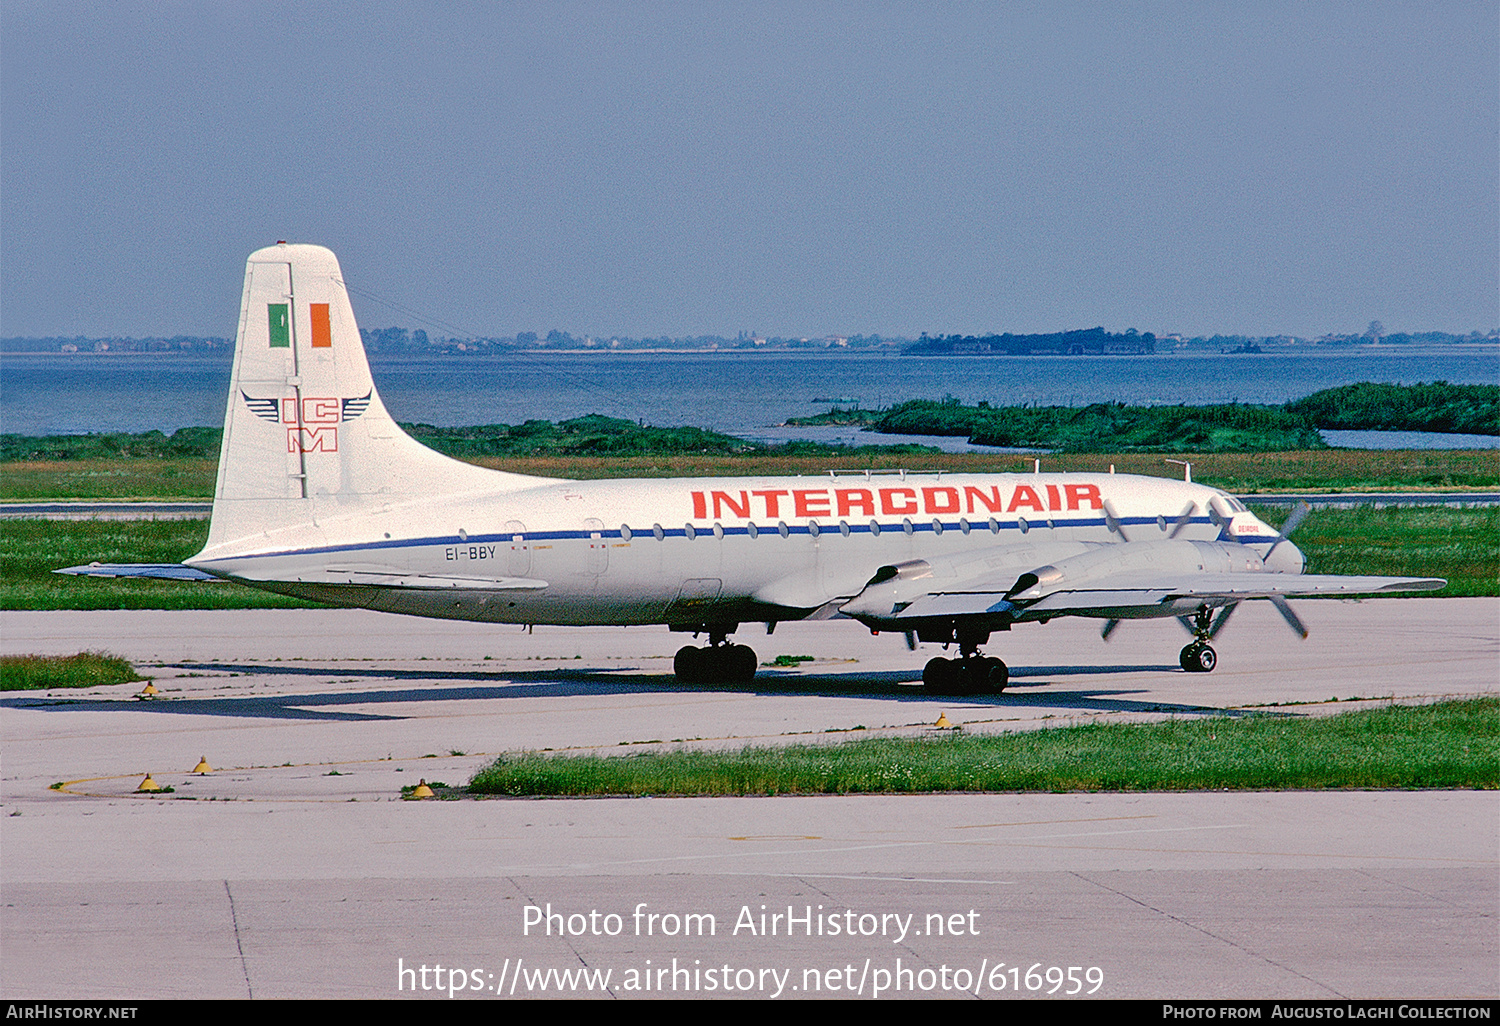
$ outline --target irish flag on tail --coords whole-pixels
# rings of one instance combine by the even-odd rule
[[[269,303],[268,308],[269,344],[271,348],[289,348],[291,344],[290,303]],[[309,305],[311,324],[311,347],[316,348],[331,348],[330,303],[314,303]]]

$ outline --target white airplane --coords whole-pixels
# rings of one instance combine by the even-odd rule
[[[691,683],[750,681],[757,669],[753,650],[727,640],[742,624],[843,617],[917,641],[957,646],[959,659],[935,658],[924,668],[924,684],[935,693],[999,692],[1009,680],[1004,662],[978,653],[994,632],[1063,615],[1103,618],[1105,638],[1125,618],[1179,617],[1194,635],[1179,657],[1184,671],[1212,671],[1217,659],[1210,642],[1244,599],[1268,599],[1302,637],[1307,633],[1286,597],[1439,589],[1442,579],[1303,575],[1304,555],[1286,539],[1305,507],[1278,533],[1231,495],[1190,481],[1112,474],[969,474],[830,471],[826,477],[571,481],[494,471],[445,457],[412,440],[393,422],[376,391],[336,257],[322,246],[278,244],[253,253],[248,261],[210,531],[205,548],[182,565],[88,565],[61,573],[220,579],[331,604],[431,617],[513,624],[657,625],[708,637],[706,647],[683,647],[674,659],[677,677]]]

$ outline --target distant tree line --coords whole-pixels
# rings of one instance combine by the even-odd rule
[[[1432,431],[1500,435],[1500,385],[1454,385],[1438,382],[1408,386],[1363,383],[1325,390],[1284,405],[1239,404],[1148,406],[1102,403],[1080,407],[963,405],[956,399],[908,401],[883,410],[838,409],[788,423],[861,425],[886,434],[963,436],[978,445],[1074,452],[1184,451],[1241,452],[1326,449],[1317,429]],[[557,423],[536,419],[515,426],[437,427],[425,424],[403,425],[412,435],[434,449],[456,457],[546,455],[596,456],[850,452],[847,448],[800,441],[775,447],[693,427],[663,428],[592,414]],[[191,427],[168,436],[158,431],[35,437],[17,434],[0,434],[0,461],[155,458],[218,458],[222,428]]]
[[[401,426],[428,447],[457,458],[541,456],[568,456],[842,454],[862,451],[857,448],[801,441],[775,447],[694,427],[661,428],[594,414],[555,423],[537,419],[518,425],[491,425],[468,427],[440,427],[424,424],[405,424]],[[36,437],[14,434],[0,435],[0,461],[57,461],[99,459],[218,459],[222,428],[183,428],[168,436],[159,431],[136,433],[105,433]],[[921,446],[902,446],[895,451],[929,451]]]
[[[1109,333],[1102,327],[1053,333],[1016,335],[1010,333],[979,336],[950,335],[931,338],[924,334],[921,340],[902,349],[903,355],[931,356],[940,355],[1065,355],[1154,354],[1156,338],[1152,333],[1139,333],[1133,328],[1124,333]]]
[[[1270,451],[1326,448],[1318,430],[1393,430],[1500,435],[1500,385],[1453,385],[1436,382],[1408,386],[1366,383],[1337,387],[1282,405],[1239,404],[1147,406],[1101,403],[1079,407],[962,405],[957,399],[907,401],[883,410],[835,409],[813,417],[791,419],[788,423],[861,425],[881,433],[967,437],[972,444],[1014,448],[1037,448],[1069,452],[1181,451]]]
[[[1449,345],[1500,342],[1500,331],[1461,335],[1438,332],[1372,334],[1379,326],[1377,321],[1366,334],[1326,335],[1313,339],[1285,336],[1212,335],[1204,337],[1162,336],[1130,329],[1115,334],[1100,327],[1043,334],[933,335],[924,332],[919,339],[861,334],[815,338],[780,336],[753,336],[743,331],[733,338],[711,334],[686,336],[632,337],[621,335],[582,335],[553,328],[543,335],[526,330],[511,336],[475,337],[439,337],[422,330],[397,327],[361,329],[362,340],[371,353],[420,355],[491,354],[540,349],[594,350],[601,351],[655,349],[696,350],[900,350],[911,355],[1147,354],[1175,347],[1254,353],[1262,346],[1314,345],[1335,347],[1376,342],[1388,345]],[[234,339],[178,335],[171,337],[0,337],[0,353],[57,353],[186,352],[227,357],[233,350]]]
[[[942,402],[914,401],[900,404],[880,413],[869,424],[874,431],[896,434],[935,434],[967,437],[972,444],[1011,448],[1038,448],[1061,452],[1198,451],[1234,452],[1326,449],[1326,443],[1304,417],[1294,415],[1277,406],[1244,404],[1148,406],[1102,403],[1082,407],[1034,406],[990,407],[986,402],[970,408],[950,398]]]
[[[1338,430],[1409,430],[1492,435],[1500,434],[1500,385],[1454,385],[1439,381],[1406,386],[1366,382],[1324,390],[1286,404],[1285,409],[1290,413],[1302,416],[1317,427]]]

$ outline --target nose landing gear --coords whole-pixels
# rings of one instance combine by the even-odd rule
[[[1203,608],[1193,615],[1191,626],[1195,640],[1181,650],[1179,660],[1181,667],[1188,672],[1210,672],[1215,668],[1217,661],[1216,653],[1209,643],[1214,633],[1211,623],[1209,609]],[[1227,617],[1227,612],[1221,615],[1221,624]]]
[[[1195,642],[1183,648],[1180,653],[1180,664],[1185,671],[1192,672],[1211,672],[1216,665],[1217,659],[1215,651],[1207,642]]]

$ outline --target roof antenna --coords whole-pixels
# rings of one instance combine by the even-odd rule
[[[1181,464],[1184,468],[1184,482],[1188,483],[1192,483],[1191,472],[1191,462],[1169,458],[1164,461],[1171,464]]]
[[[1040,473],[1040,459],[1036,458],[1034,461],[1034,473]]]

